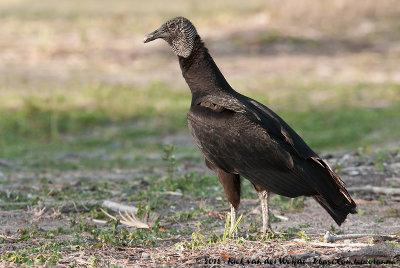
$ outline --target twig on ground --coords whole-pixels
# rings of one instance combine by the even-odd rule
[[[365,258],[372,257],[381,257],[392,258],[399,257],[400,255],[400,248],[398,247],[392,246],[385,243],[375,245],[366,247],[356,251],[349,252],[345,252],[341,253],[341,257],[346,257],[361,256]]]
[[[288,221],[290,219],[287,217],[279,214],[278,211],[273,210],[271,211],[274,216],[279,219],[284,221]]]
[[[41,201],[41,205],[48,207],[55,206],[66,206],[75,205],[76,207],[76,203],[80,204],[91,205],[101,204],[102,202],[103,201],[91,200],[86,200],[66,201],[60,201],[44,200],[46,201]],[[26,206],[31,205],[31,202],[0,202],[0,207],[19,206]]]
[[[103,206],[112,210],[117,211],[132,213],[137,213],[138,210],[139,209],[133,206],[130,206],[117,203],[109,200],[105,200],[102,205]]]
[[[96,219],[91,219],[93,222],[101,224],[106,224],[107,222],[108,221]]]
[[[17,240],[17,238],[16,237],[3,235],[0,234],[0,238],[2,238],[6,240]]]
[[[400,239],[400,237],[395,235],[384,235],[364,234],[358,234],[338,235],[331,235],[329,231],[327,231],[323,238],[324,240],[324,242],[331,243],[342,240],[351,239],[355,239],[369,237],[373,238],[375,240],[393,240]]]
[[[366,192],[378,194],[398,195],[400,195],[400,189],[396,188],[378,187],[379,186],[365,185],[367,186],[355,187],[350,187],[346,189],[350,192]]]
[[[293,254],[293,253],[289,255],[293,258],[300,259],[307,259],[313,257],[319,256],[321,254],[309,252],[307,253]]]
[[[178,196],[183,196],[183,194],[179,192],[170,191],[161,192],[165,195]]]
[[[373,200],[357,199],[353,199],[356,204],[371,204],[376,205],[381,203],[382,201],[377,200]],[[385,201],[386,204],[397,204],[400,200],[400,199],[398,196],[397,198],[393,196],[389,199],[392,201]]]
[[[307,244],[320,247],[365,247],[370,246],[370,245],[363,243],[339,243],[337,244],[333,243],[315,242],[311,242],[300,239],[294,239],[293,241],[300,243]]]

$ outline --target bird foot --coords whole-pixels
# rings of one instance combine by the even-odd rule
[[[266,229],[268,230],[263,231],[263,234],[271,234],[275,235],[276,233],[270,228]]]
[[[268,237],[276,235],[277,234],[273,231],[271,226],[269,225],[266,227],[263,226],[262,231],[262,236],[264,237]]]

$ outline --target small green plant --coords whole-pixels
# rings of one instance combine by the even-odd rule
[[[88,259],[88,263],[89,262],[91,263],[93,267],[96,267],[99,260],[96,256],[92,255],[90,255]]]
[[[176,168],[176,158],[174,154],[173,155],[174,150],[174,146],[173,145],[165,144],[163,147],[163,151],[164,153],[162,157],[162,159],[168,163],[168,177],[171,179],[173,179],[175,174]]]
[[[11,263],[21,264],[28,265],[36,264],[43,265],[56,265],[58,261],[62,258],[61,252],[63,248],[68,244],[64,241],[58,241],[54,242],[48,242],[44,243],[39,241],[39,246],[34,247],[30,246],[25,247],[22,251],[18,250],[13,251],[9,251],[1,255],[1,258]]]
[[[390,245],[394,247],[400,247],[400,242],[388,241],[386,241],[386,244]]]
[[[230,215],[228,214],[227,213],[225,225],[222,242],[224,244],[226,243],[226,239],[227,237],[231,238],[235,233],[243,217],[243,215],[239,216],[239,217],[233,225],[231,229],[230,228]]]
[[[227,238],[231,238],[237,230],[238,227],[243,217],[242,215],[238,218],[230,230],[230,216],[231,215],[227,214],[224,231],[223,235],[218,236],[213,229],[211,232],[211,234],[208,238],[204,235],[203,230],[199,228],[200,223],[197,228],[198,230],[192,233],[190,241],[179,242],[174,245],[177,250],[182,250],[186,248],[188,249],[192,249],[215,243],[219,243],[226,244]],[[243,243],[240,239],[234,240],[239,243]]]
[[[374,221],[375,223],[379,223],[384,222],[384,218],[377,215],[377,216],[374,217]]]
[[[270,222],[277,223],[277,222],[281,222],[281,219],[280,219],[273,214],[274,213],[269,213],[269,218]]]
[[[136,213],[138,218],[141,219],[145,218],[145,216],[149,214],[150,210],[150,206],[148,205],[144,206],[142,202],[139,202],[138,204],[138,208],[137,213]]]
[[[387,204],[388,203],[384,200],[383,195],[379,195],[379,205],[382,206]]]
[[[258,232],[259,228],[258,224],[254,221],[251,221],[248,230],[247,228],[247,233],[249,233],[253,234]]]
[[[285,204],[280,207],[281,211],[295,211],[303,208],[304,206],[305,197],[303,196],[299,196],[301,197],[292,198]]]
[[[378,153],[377,154],[373,162],[376,167],[377,167],[379,171],[385,171],[386,168],[385,163],[389,158],[389,153],[386,151],[382,151]]]
[[[89,214],[90,214],[90,217],[94,219],[105,219],[107,218],[105,214],[101,211],[99,209],[95,208],[96,209],[92,209]]]
[[[208,241],[203,233],[203,230],[199,228],[201,226],[198,223],[197,230],[191,234],[191,239],[192,240],[188,241],[179,242],[174,245],[177,250],[182,250],[186,248],[189,249],[193,249],[197,248],[202,247],[207,244]]]
[[[400,217],[400,210],[395,208],[391,209],[387,209],[386,212],[387,217]]]
[[[334,225],[331,224],[331,226],[329,230],[331,233],[336,234],[337,234],[337,235],[342,233],[342,231],[337,229]]]
[[[308,223],[302,223],[304,224],[299,224],[299,228],[309,228],[310,226],[310,224]]]
[[[304,241],[310,241],[312,240],[305,232],[301,230],[302,231],[297,232],[297,235],[301,237]]]
[[[359,209],[357,210],[357,214],[361,216],[365,214],[366,213],[365,210]]]
[[[17,231],[19,234],[18,242],[19,241],[25,241],[29,240],[37,235],[38,235],[37,227],[34,227],[30,228],[22,228],[17,230]]]
[[[279,228],[279,232],[282,234],[279,234],[278,238],[285,241],[286,240],[288,240],[294,237],[298,231],[299,230],[295,227],[290,227],[286,229],[288,230],[280,229]]]

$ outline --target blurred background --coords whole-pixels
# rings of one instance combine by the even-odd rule
[[[178,0],[169,5],[152,0],[142,1],[120,0],[110,1],[88,0],[1,0],[0,5],[0,159],[31,168],[55,167],[59,169],[104,168],[117,168],[141,166],[150,160],[159,159],[164,144],[174,144],[179,157],[201,162],[200,154],[194,145],[187,129],[186,114],[190,104],[190,92],[181,74],[177,58],[163,41],[142,44],[144,35],[154,30],[167,20],[176,16],[185,16],[193,22],[225,77],[236,90],[260,101],[280,114],[308,143],[315,150],[322,153],[347,150],[364,152],[398,148],[400,140],[400,6],[396,0],[377,1],[373,0],[360,1],[264,0],[230,1],[210,0],[196,1]]]

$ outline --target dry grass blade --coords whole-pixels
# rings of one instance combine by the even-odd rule
[[[148,229],[150,228],[148,224],[141,221],[136,218],[132,212],[130,216],[127,212],[125,212],[125,216],[120,213],[122,212],[119,212],[119,214],[122,220],[120,222],[125,225],[132,227],[140,228],[144,229]],[[114,220],[117,220],[117,218],[111,215],[104,210],[102,208],[101,210],[105,215]]]
[[[128,212],[124,212],[126,217],[119,212],[120,217],[122,218],[121,223],[133,227],[145,229],[149,229],[149,225],[137,219],[133,213],[133,211],[130,215]]]
[[[105,215],[114,220],[117,220],[117,218],[111,215],[101,208],[100,209]]]
[[[37,207],[31,210],[33,213],[33,217],[31,221],[32,222],[36,222],[40,221],[40,220],[46,209],[46,207],[40,208],[41,207]]]

